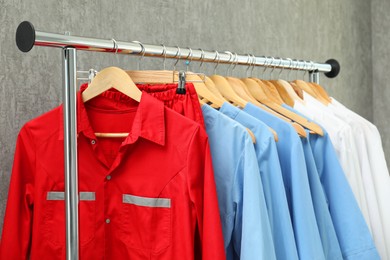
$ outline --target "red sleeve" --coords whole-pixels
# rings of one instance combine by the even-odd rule
[[[189,190],[191,199],[194,204],[197,216],[197,223],[198,233],[195,241],[195,251],[196,259],[209,260],[213,260],[226,259],[225,254],[222,230],[220,220],[219,209],[211,157],[207,134],[200,128],[194,135],[189,148],[188,160],[189,162],[187,170],[188,170]]]
[[[26,129],[24,127],[19,134],[17,141],[12,172],[8,195],[8,199],[6,209],[0,247],[0,259],[10,259],[21,260],[28,259],[31,240],[31,233],[33,206],[33,173],[35,169],[35,151],[33,143]]]

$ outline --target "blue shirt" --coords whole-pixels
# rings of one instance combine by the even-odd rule
[[[276,259],[269,220],[255,151],[253,145],[252,140],[244,127],[226,116],[207,105],[203,105],[202,110],[206,128],[209,139],[218,197],[219,206],[227,259],[241,259],[245,260],[260,259]]]
[[[343,171],[336,154],[328,134],[324,129],[324,136],[309,133],[308,138],[315,163],[326,198],[333,224],[334,229],[336,233],[341,251],[344,259],[380,259],[379,255],[376,249],[367,225]],[[288,109],[305,117],[297,111],[288,106],[284,106]],[[324,242],[324,235],[322,232],[321,236]],[[329,240],[333,238],[328,237]]]
[[[286,196],[276,145],[274,138],[267,125],[239,109],[230,104],[225,102],[219,111],[241,124],[252,131],[256,139],[256,143],[254,145],[264,190],[268,213],[272,231],[277,259],[283,260],[284,259],[298,259],[298,255]]]
[[[301,142],[293,127],[288,123],[249,103],[245,106],[244,111],[259,119],[274,129],[278,134],[277,149],[281,164],[282,174],[294,231],[295,239],[298,251],[299,258],[308,260],[321,259],[325,259],[324,253],[317,225],[310,190],[304,154]]]
[[[306,165],[307,169],[309,182],[317,224],[320,235],[325,256],[326,259],[331,260],[343,259],[340,247],[338,240],[329,211],[328,206],[322,185],[319,176],[311,148],[308,138],[301,138],[303,148],[305,156]],[[308,137],[311,133],[307,130],[306,130]]]
[[[338,238],[342,253],[344,259],[352,260],[359,259],[365,259],[369,260],[380,259],[367,225],[364,219],[361,211],[358,205],[338,160],[328,135],[324,130],[324,136],[314,135],[308,135],[317,168],[325,194],[326,194],[330,212],[335,230]]]

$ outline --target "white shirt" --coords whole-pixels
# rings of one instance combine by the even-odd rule
[[[310,95],[303,91],[303,93],[305,104],[303,104],[296,102],[293,108],[305,115],[325,128],[329,135],[337,154],[338,158],[353,192],[364,217],[371,232],[370,217],[363,183],[362,176],[356,145],[352,134],[352,130],[350,126],[335,116],[320,102]]]
[[[353,135],[358,153],[361,170],[364,189],[368,206],[370,220],[370,224],[374,241],[382,260],[383,259],[388,259],[388,253],[386,249],[385,237],[383,229],[383,223],[384,221],[381,217],[377,195],[375,189],[374,181],[369,159],[368,146],[365,135],[365,122],[352,115],[348,109],[344,107],[330,103],[326,108],[336,116],[351,126]]]
[[[382,259],[390,259],[390,180],[389,173],[384,154],[380,135],[378,130],[375,125],[374,125],[367,120],[352,111],[348,109],[332,97],[332,104],[336,107],[343,108],[355,120],[359,121],[364,126],[362,128],[367,149],[368,158],[371,171],[371,175],[373,182],[380,214],[387,251],[387,257]]]

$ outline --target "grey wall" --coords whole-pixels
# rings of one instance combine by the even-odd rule
[[[383,146],[385,151],[387,162],[390,162],[390,139],[389,116],[390,108],[389,104],[390,98],[390,76],[389,72],[390,56],[390,44],[389,46],[390,38],[390,19],[389,15],[390,9],[390,2],[387,0],[372,0],[372,48],[373,70],[373,118],[374,122],[378,127],[382,137]]]
[[[342,65],[342,72],[337,79],[330,80],[322,77],[323,84],[331,94],[349,107],[370,120],[373,118],[372,112],[371,27],[370,2],[365,0],[323,1],[299,0],[289,0],[235,1],[231,0],[199,1],[186,0],[182,1],[168,0],[159,1],[149,0],[138,1],[122,0],[103,1],[89,0],[68,1],[24,0],[0,0],[0,163],[0,228],[3,219],[16,136],[21,127],[25,122],[58,105],[61,99],[61,50],[48,48],[34,48],[31,52],[24,54],[17,50],[14,40],[15,28],[22,20],[29,20],[41,31],[61,32],[69,31],[76,35],[131,41],[138,40],[147,43],[186,46],[197,48],[225,50],[247,53],[323,61],[332,58],[338,59]],[[133,57],[122,57],[106,54],[80,53],[78,63],[79,69],[100,68],[114,64],[123,68],[136,69],[137,59]],[[155,59],[151,61],[146,58],[142,68],[161,68],[161,60]],[[242,67],[234,72],[239,75],[244,75]],[[225,73],[225,67],[221,66],[219,73]],[[261,75],[261,69],[256,69],[255,73]],[[211,67],[206,67],[206,72],[212,72]]]

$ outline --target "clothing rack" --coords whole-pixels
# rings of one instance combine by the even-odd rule
[[[125,54],[143,56],[186,60],[190,62],[195,61],[214,63],[268,67],[283,69],[293,69],[297,70],[308,71],[312,82],[319,82],[319,73],[322,72],[329,78],[334,78],[339,74],[340,66],[336,60],[331,59],[323,63],[277,58],[261,57],[247,54],[245,55],[239,55],[231,52],[205,51],[200,49],[196,49],[175,47],[167,47],[163,45],[156,45],[144,44],[136,41],[130,42],[117,41],[114,39],[100,39],[44,32],[35,30],[34,25],[27,21],[25,21],[19,24],[16,33],[16,43],[19,49],[23,52],[28,52],[35,46],[55,47],[62,48],[63,64],[63,96],[64,135],[65,200],[66,218],[66,259],[70,260],[74,260],[78,259],[78,207],[77,158],[77,129],[76,106],[76,93],[77,89],[76,80],[76,56],[77,50],[99,52],[109,52],[117,54]]]

